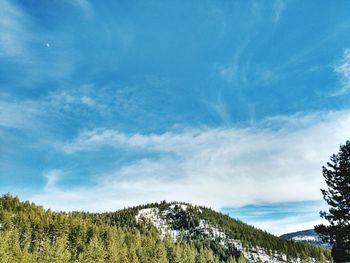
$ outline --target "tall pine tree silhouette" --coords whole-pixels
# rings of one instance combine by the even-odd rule
[[[350,262],[350,141],[346,141],[345,145],[341,145],[338,154],[333,154],[330,158],[330,162],[328,162],[326,167],[323,167],[323,176],[329,189],[321,189],[324,199],[330,207],[328,212],[321,212],[320,215],[327,220],[329,224],[316,226],[315,229],[320,235],[323,240],[330,243],[332,246],[332,255],[335,262]]]

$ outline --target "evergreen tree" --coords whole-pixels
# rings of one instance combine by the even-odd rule
[[[237,263],[247,263],[248,261],[244,258],[243,254],[240,254],[240,255],[238,259]]]
[[[67,239],[64,235],[63,237],[57,238],[56,242],[53,244],[49,241],[44,242],[43,245],[42,251],[38,254],[36,262],[45,263],[49,262],[52,263],[65,263],[69,262],[70,256],[70,254],[67,249]]]
[[[186,263],[186,259],[184,255],[184,251],[182,246],[179,245],[181,244],[177,244],[175,249],[174,262],[175,263]]]
[[[0,231],[0,262],[3,263],[15,263],[19,262],[24,263],[28,263],[35,262],[31,254],[21,249],[19,243],[19,235],[17,230],[15,229],[11,229],[8,231]]]
[[[307,254],[306,253],[302,253],[301,258],[301,262],[304,263],[309,263],[309,258]]]
[[[233,256],[229,257],[228,261],[226,262],[229,263],[237,263],[236,259],[234,258],[236,257],[231,257]]]
[[[9,253],[10,250],[9,241],[10,236],[9,238],[10,233],[6,231],[6,232],[1,231],[0,234],[0,256],[1,260],[5,263],[10,262],[11,258],[11,256]]]
[[[124,242],[121,246],[121,247],[118,254],[118,261],[116,262],[121,263],[129,263],[128,254],[128,248]]]
[[[196,263],[206,263],[207,261],[205,256],[203,252],[203,248],[200,248],[196,256]]]
[[[168,262],[167,258],[167,254],[165,246],[163,242],[160,242],[160,240],[158,240],[155,247],[154,254],[153,262],[156,263],[166,263]],[[192,262],[193,261],[188,261],[188,263]]]
[[[326,263],[327,261],[325,256],[321,251],[320,253],[320,260],[319,258],[320,263]]]
[[[327,167],[323,166],[323,173],[328,189],[321,189],[322,193],[325,200],[330,207],[328,212],[321,212],[321,216],[329,221],[329,225],[319,225],[314,228],[320,234],[324,241],[329,242],[332,246],[332,255],[336,263],[337,262],[346,262],[350,261],[350,141],[347,141],[345,145],[341,145],[338,154],[333,154],[330,158],[330,162],[327,163]]]
[[[245,244],[253,248],[260,247],[272,253],[280,252],[289,255],[293,260],[302,253],[321,263],[325,258],[329,263],[331,258],[329,251],[325,249],[283,240],[224,215],[203,207],[199,208],[188,205],[186,212],[182,211],[179,215],[172,215],[170,223],[174,223],[175,227],[180,226],[184,227],[181,237],[176,240],[169,234],[165,238],[161,238],[160,232],[153,226],[146,222],[136,222],[135,217],[140,209],[147,207],[157,207],[158,203],[126,209],[115,212],[100,213],[73,212],[69,213],[49,211],[29,202],[20,202],[18,198],[5,195],[0,198],[0,263],[35,263],[48,262],[93,263],[97,262],[124,263],[225,263],[247,262],[244,257],[238,258],[241,253],[232,245],[226,246],[221,243],[230,239],[245,240]],[[228,239],[204,237],[196,227],[202,219],[226,234]],[[160,209],[170,209],[171,204],[162,202]],[[177,206],[175,211],[180,211],[181,207]]]
[[[79,259],[78,262],[81,263],[93,263],[91,262],[98,263],[104,263],[107,255],[105,250],[102,244],[99,239],[95,236],[90,240],[90,242],[87,246],[85,251],[84,251],[79,255]]]
[[[208,263],[213,263],[215,262],[215,258],[211,250],[207,249],[203,249],[205,250],[202,252],[206,260],[205,262]]]

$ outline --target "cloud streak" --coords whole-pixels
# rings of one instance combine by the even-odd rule
[[[26,25],[30,24],[29,20],[25,13],[10,1],[3,0],[1,3],[0,16],[0,32],[1,36],[0,41],[0,57],[11,58],[21,58],[28,53],[27,43],[33,40],[31,36],[26,29]]]
[[[336,74],[340,77],[340,88],[336,91],[331,94],[331,96],[338,96],[346,94],[350,91],[350,49],[345,49],[343,53],[343,55],[342,59],[337,62],[334,66],[333,69]]]
[[[44,190],[48,192],[53,191],[55,191],[56,186],[58,181],[62,175],[63,173],[61,170],[57,169],[52,169],[54,170],[50,170],[43,173],[45,174],[43,174],[46,179],[46,184],[44,188]]]
[[[303,215],[304,216],[299,216],[287,217],[282,219],[274,220],[270,220],[250,222],[250,223],[259,228],[268,231],[277,235],[280,235],[297,231],[309,229],[313,229],[315,225],[323,224],[326,222],[322,219],[321,218],[317,219],[310,219],[310,217]]]
[[[117,168],[111,172],[96,174],[93,185],[64,190],[57,187],[53,191],[35,195],[32,199],[49,207],[61,210],[82,209],[95,211],[114,210],[125,206],[166,199],[184,201],[210,206],[217,209],[221,207],[237,207],[254,203],[312,200],[321,200],[319,189],[324,186],[320,168],[348,137],[347,132],[350,128],[350,111],[343,111],[277,118],[260,123],[261,127],[243,128],[219,128],[189,129],[179,132],[169,132],[161,134],[127,134],[114,130],[98,129],[84,132],[71,142],[62,145],[61,150],[66,153],[78,155],[83,152],[94,151],[96,155],[106,147],[116,150],[121,149],[133,152],[147,152],[146,156],[138,159],[132,163]],[[66,196],[80,196],[72,201]],[[269,128],[263,128],[267,121],[276,125],[269,124]]]
[[[254,225],[265,230],[279,235],[304,229],[312,229],[316,224],[320,224],[324,220],[319,217],[319,211],[326,208],[326,203],[323,201],[307,201],[276,203],[268,203],[253,205],[249,205],[238,208],[226,208],[222,209],[222,213],[228,214],[234,218],[237,218],[243,221]]]

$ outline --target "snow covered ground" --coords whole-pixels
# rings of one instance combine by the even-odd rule
[[[266,251],[265,249],[259,247],[246,249],[239,240],[229,239],[226,234],[216,227],[204,220],[200,220],[198,225],[195,229],[196,233],[200,233],[204,237],[214,240],[218,239],[223,247],[234,246],[237,250],[242,252],[245,257],[250,262],[261,262],[282,263],[287,262],[287,255],[277,252]],[[140,209],[136,217],[137,222],[144,219],[144,221],[154,225],[161,233],[161,239],[168,235],[174,239],[174,243],[178,239],[181,233],[179,230],[173,229],[172,230],[171,223],[167,221],[169,214],[175,213],[175,205],[171,205],[168,209],[161,211],[157,208],[150,208]],[[301,258],[295,258],[290,261],[293,263],[302,263]],[[183,211],[187,211],[187,206],[183,204],[179,206]],[[309,263],[316,263],[315,258],[309,258]],[[184,231],[189,234],[189,231]]]

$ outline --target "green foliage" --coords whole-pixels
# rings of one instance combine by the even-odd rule
[[[330,207],[328,212],[321,212],[321,216],[330,222],[328,226],[322,225],[316,226],[315,229],[320,235],[323,240],[330,243],[332,246],[332,255],[336,263],[337,262],[346,262],[350,261],[350,183],[350,141],[347,141],[345,145],[341,145],[338,154],[333,154],[330,158],[330,162],[327,163],[327,167],[323,167],[323,173],[328,189],[321,189],[322,193],[325,200]]]
[[[28,202],[20,202],[18,198],[7,195],[0,197],[0,256],[1,262],[26,262],[30,263],[39,262],[52,262],[87,263],[91,262],[126,263],[200,263],[247,262],[239,251],[232,245],[222,246],[220,242],[230,239],[242,240],[247,246],[258,246],[267,250],[284,252],[293,257],[303,255],[321,260],[330,259],[328,251],[317,247],[285,241],[267,233],[230,218],[207,208],[186,205],[186,210],[181,209],[178,203],[167,203],[153,204],[126,209],[111,213],[87,213],[83,212],[63,213],[57,213]],[[180,237],[175,243],[171,237],[161,238],[159,231],[147,222],[136,221],[135,217],[140,209],[149,207],[158,208],[160,214],[172,208],[175,213],[163,215],[171,222],[173,228],[182,231]],[[209,223],[227,234],[227,237],[220,237],[216,239],[207,238],[200,232],[198,227],[202,219]]]
[[[248,262],[241,254],[240,257],[238,259],[237,263],[248,263]]]
[[[91,263],[89,262],[101,263],[105,262],[107,257],[107,253],[106,250],[101,241],[97,236],[94,236],[89,242],[86,246],[86,247],[83,251],[79,256],[78,262],[81,263]]]
[[[47,242],[44,241],[40,250],[39,253],[36,253],[36,262],[44,263],[48,262],[55,263],[69,262],[70,256],[70,254],[67,249],[67,237],[64,236],[56,238],[55,242],[51,242],[50,240],[46,241]]]

